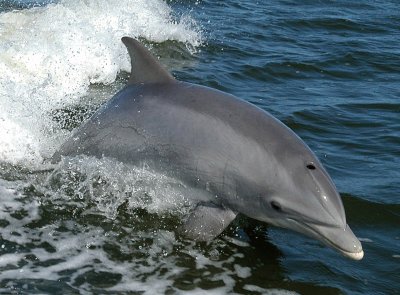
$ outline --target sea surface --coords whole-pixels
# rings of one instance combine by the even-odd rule
[[[371,294],[400,294],[400,2],[364,0],[247,1],[76,0],[44,1],[0,0],[0,294]],[[49,164],[48,159],[76,128],[125,84],[129,76],[130,66],[127,53],[119,39],[124,36],[138,37],[178,79],[219,89],[244,99],[271,113],[293,129],[315,152],[331,175],[341,194],[350,226],[363,244],[365,256],[361,261],[349,260],[318,242],[291,231],[277,228],[241,216],[219,237],[209,244],[197,243],[177,237],[174,230],[191,205],[178,181],[152,172],[146,167],[134,167],[108,159],[98,159],[87,157],[65,158],[58,164]]]

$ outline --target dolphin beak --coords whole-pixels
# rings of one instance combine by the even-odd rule
[[[319,226],[315,226],[316,231],[319,232],[320,236],[318,239],[340,252],[345,256],[355,260],[360,260],[363,258],[364,254],[361,243],[354,234],[347,223],[345,228],[329,227]]]
[[[363,258],[364,254],[361,243],[354,234],[347,223],[344,227],[346,228],[321,225],[303,223],[292,219],[289,220],[295,224],[291,224],[299,231],[318,240],[340,252],[343,255],[349,258],[356,260],[360,260]]]

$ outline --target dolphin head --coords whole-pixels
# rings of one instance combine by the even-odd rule
[[[337,250],[344,255],[355,260],[361,260],[364,254],[360,243],[347,224],[342,200],[332,180],[318,159],[305,143],[290,130],[286,130],[281,134],[287,134],[286,139],[281,140],[279,144],[274,146],[276,157],[268,162],[276,167],[267,170],[274,172],[268,175],[268,192],[260,196],[260,214],[258,219],[281,227],[288,228],[312,237]]]

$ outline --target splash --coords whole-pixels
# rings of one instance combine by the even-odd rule
[[[127,53],[120,40],[123,36],[142,38],[152,42],[162,42],[168,40],[181,42],[193,48],[201,44],[201,32],[193,19],[188,15],[176,17],[173,10],[164,2],[157,0],[86,0],[64,0],[47,6],[9,12],[0,14],[0,92],[0,162],[30,166],[36,166],[49,156],[67,135],[68,131],[62,130],[54,122],[53,114],[55,110],[87,104],[86,100],[90,85],[98,84],[109,85],[115,81],[119,72],[130,70]]]
[[[147,210],[147,212],[156,214],[171,213],[175,215],[186,215],[195,203],[196,190],[188,187],[180,181],[150,170],[146,165],[136,167],[107,158],[98,159],[94,157],[83,156],[64,157],[44,180],[37,181],[39,186],[46,185],[41,189],[45,189],[53,204],[59,201],[61,205],[68,201],[78,201],[85,200],[85,204],[94,203],[98,210],[109,219],[115,219],[119,212],[119,208],[125,205],[131,210],[139,208]]]

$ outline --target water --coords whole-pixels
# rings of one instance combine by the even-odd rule
[[[0,4],[0,266],[0,292],[6,294],[259,294],[400,294],[400,102],[400,21],[399,4],[395,1],[252,1],[132,1],[96,0],[42,1],[2,0]],[[221,89],[247,100],[272,113],[296,131],[314,150],[330,173],[343,197],[349,224],[363,243],[365,258],[360,262],[350,261],[315,241],[292,232],[267,226],[242,216],[220,237],[207,245],[178,239],[173,231],[192,206],[186,195],[192,193],[176,180],[152,173],[144,167],[132,167],[106,159],[101,160],[85,157],[67,158],[58,165],[49,165],[46,160],[81,122],[124,85],[129,67],[128,57],[119,39],[124,35],[135,36],[145,42],[178,79]]]

